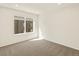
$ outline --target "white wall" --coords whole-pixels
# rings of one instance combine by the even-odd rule
[[[40,25],[42,29],[43,33],[44,36],[46,40],[47,40],[61,44],[69,47],[74,48],[79,50],[79,7],[77,6],[74,6],[70,7],[63,7],[53,11],[53,10],[51,7],[52,10],[50,11],[45,12],[40,15]]]
[[[19,42],[30,39],[38,37],[38,15],[30,13],[17,10],[7,8],[1,7],[0,8],[0,47],[11,44]],[[18,34],[14,34],[14,16],[18,16],[29,17],[33,18],[34,22],[34,29],[32,30],[35,30],[31,33]]]

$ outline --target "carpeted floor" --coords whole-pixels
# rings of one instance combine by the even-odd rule
[[[46,40],[42,39],[43,40],[31,40],[18,43],[10,45],[4,47],[0,47],[0,56],[78,56],[79,55],[79,51],[71,48],[66,47],[62,45],[56,43],[50,42]]]

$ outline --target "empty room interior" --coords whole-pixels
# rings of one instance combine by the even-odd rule
[[[0,3],[0,56],[79,56],[79,3]]]

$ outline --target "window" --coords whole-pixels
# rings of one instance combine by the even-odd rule
[[[16,34],[20,33],[24,33],[24,19],[23,21],[24,17],[16,16],[14,16],[14,33]],[[22,20],[21,21],[21,19],[22,19]]]
[[[26,18],[26,21],[24,21],[24,17],[16,16],[14,16],[14,32],[15,34],[24,33],[26,30],[26,34],[28,32],[33,32],[33,19],[31,18]],[[24,25],[24,23],[25,23],[25,24]]]
[[[26,32],[33,32],[33,21],[28,20],[27,22],[26,20]]]
[[[24,20],[14,20],[14,24],[15,30],[14,28],[15,32],[14,30],[15,34],[21,33],[24,33]]]

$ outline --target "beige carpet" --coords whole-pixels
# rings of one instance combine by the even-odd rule
[[[79,51],[76,50],[71,48],[66,47],[62,45],[57,44],[52,42],[50,42],[46,40],[42,39],[43,40],[32,40],[26,41],[19,43],[7,46],[3,47],[0,48],[0,56],[75,56],[79,55]]]

